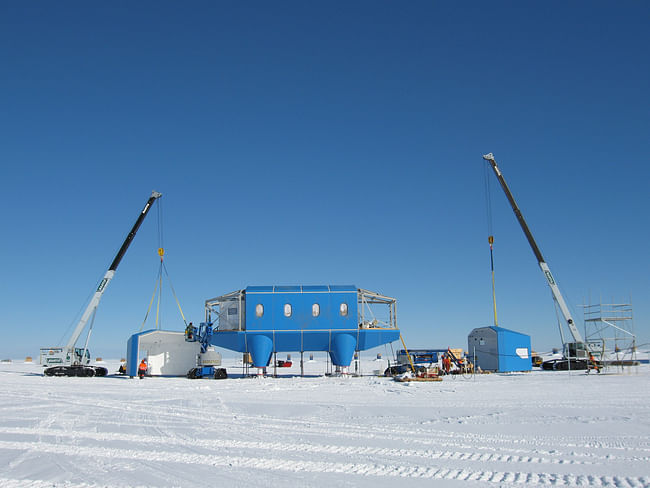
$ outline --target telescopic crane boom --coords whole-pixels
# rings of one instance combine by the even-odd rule
[[[551,290],[554,299],[558,305],[564,320],[573,338],[574,344],[569,344],[565,344],[565,356],[570,357],[580,355],[580,351],[586,351],[584,340],[577,327],[555,280],[514,198],[491,152],[482,157],[489,162],[509,202],[534,254]]]
[[[155,200],[162,196],[160,192],[152,191],[151,195],[145,205],[114,259],[108,269],[64,348],[47,348],[41,349],[41,357],[45,359],[45,365],[53,365],[45,370],[45,374],[49,376],[104,376],[107,372],[105,368],[88,366],[90,359],[86,344],[83,349],[75,348],[76,343],[92,315],[93,316],[106,289],[113,277],[123,257]]]

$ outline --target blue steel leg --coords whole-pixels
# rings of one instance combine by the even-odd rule
[[[350,365],[356,346],[356,338],[354,335],[346,333],[342,333],[338,334],[333,334],[330,355],[333,364],[336,366],[348,367]]]
[[[264,335],[259,334],[251,335],[249,333],[248,341],[249,351],[251,355],[253,366],[259,368],[263,368],[267,366],[271,357],[273,347],[273,343],[272,339]]]

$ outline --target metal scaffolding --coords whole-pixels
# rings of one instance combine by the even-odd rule
[[[632,306],[631,301],[626,303],[605,303],[601,302],[583,306],[584,314],[585,339],[592,351],[600,354],[599,360],[606,366],[626,366],[638,364],[636,354],[636,336],[634,332]]]
[[[390,328],[397,329],[396,316],[396,299],[363,289],[358,289],[359,316],[359,324],[360,328]]]

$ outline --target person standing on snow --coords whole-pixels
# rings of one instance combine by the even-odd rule
[[[589,357],[590,365],[588,366],[587,373],[589,373],[589,370],[593,368],[594,369],[599,373],[600,373],[600,368],[598,363],[594,357],[592,353],[589,353]]]
[[[443,367],[445,374],[449,374],[450,373],[451,361],[448,355],[446,353],[443,357]]]
[[[138,370],[138,376],[141,380],[144,377],[147,371],[147,364],[144,358],[139,365]]]

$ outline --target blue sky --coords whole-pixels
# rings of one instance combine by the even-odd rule
[[[2,214],[0,316],[2,358],[36,355],[39,347],[57,345],[102,276],[152,189],[162,192],[163,235],[167,266],[188,320],[202,321],[204,300],[253,284],[354,284],[398,299],[398,322],[410,347],[463,347],[472,328],[493,324],[483,154],[493,151],[544,254],[576,316],[581,317],[583,300],[632,301],[640,344],[650,341],[649,195],[650,165],[650,64],[648,60],[650,6],[643,2],[359,2],[117,2],[110,4],[79,2],[4,2],[0,9]],[[531,335],[534,349],[546,350],[560,344],[552,297],[535,259],[497,183],[490,174],[499,324]],[[128,336],[140,329],[158,273],[158,219],[155,211],[146,220],[100,304],[92,339],[93,356],[123,356]],[[181,330],[182,322],[167,288],[162,301],[162,328]]]

